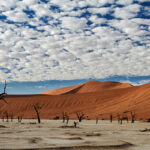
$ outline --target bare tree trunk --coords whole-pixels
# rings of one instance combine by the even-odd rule
[[[13,122],[13,112],[10,117],[11,117],[11,122]]]
[[[120,124],[122,124],[122,117],[120,120]]]
[[[18,122],[20,122],[20,117],[18,115]]]
[[[6,110],[5,114],[6,116],[6,122],[9,122],[8,112]]]
[[[69,116],[67,116],[67,122],[66,122],[68,125],[69,121]]]
[[[41,123],[40,118],[39,112],[37,107],[35,105],[34,107],[35,111],[36,111],[38,122],[39,123]]]
[[[98,116],[96,119],[96,124],[98,124]]]
[[[111,113],[110,117],[110,121],[112,124],[113,117]]]
[[[62,115],[63,123],[65,122],[65,113],[63,111]]]
[[[76,129],[77,125],[77,122],[74,121],[74,126]]]
[[[6,89],[7,85],[5,80],[4,90],[3,93],[0,94],[0,100],[2,100],[6,103],[8,104],[6,100],[5,101]]]
[[[135,113],[132,113],[132,110],[131,113],[131,123],[134,123],[135,119]]]
[[[18,116],[18,122],[21,122],[22,120],[22,116]]]
[[[77,112],[76,114],[79,121],[80,122],[84,119],[84,115],[86,114],[82,113],[79,113]]]
[[[5,79],[4,91],[3,94],[6,94],[6,90],[7,84]]]

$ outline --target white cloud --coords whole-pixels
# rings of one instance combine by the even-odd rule
[[[111,7],[103,7],[99,8],[88,8],[88,11],[92,13],[93,14],[98,14],[98,13],[102,15],[106,15],[108,12],[109,14],[109,12],[111,9]]]
[[[17,2],[17,0],[12,0],[14,1],[10,0],[1,0],[0,4],[1,2],[0,7],[1,12],[2,11],[6,11],[10,10],[10,9],[15,7]]]
[[[61,18],[62,22],[62,26],[63,28],[67,28],[73,30],[73,31],[80,30],[87,27],[87,23],[86,25],[87,21],[85,18],[68,17],[63,17]]]
[[[33,4],[35,5],[30,5],[29,8],[35,11],[37,17],[50,16],[51,14],[50,9],[49,11],[49,6],[45,4],[42,5],[38,4]]]
[[[130,21],[132,22],[132,21],[139,24],[142,24],[150,26],[150,20],[148,19],[136,18],[134,18]]]
[[[23,6],[24,3],[26,6],[29,6],[37,3],[39,1],[37,0],[24,0],[20,2]]]
[[[116,2],[117,4],[126,5],[132,4],[134,0],[117,0]]]
[[[134,18],[140,10],[140,4],[132,4],[132,0],[119,1],[109,0],[84,0],[80,1],[76,0],[73,1],[69,0],[52,0],[47,3],[38,3],[38,0],[30,0],[16,1],[13,4],[11,0],[1,0],[0,7],[2,14],[7,16],[7,20],[4,19],[0,20],[0,68],[7,68],[0,71],[1,76],[0,80],[5,80],[30,81],[60,79],[60,80],[88,78],[104,78],[109,76],[118,75],[123,76],[144,75],[142,76],[150,75],[150,68],[149,70],[150,62],[150,45],[148,33],[150,23],[148,19],[140,18]],[[27,9],[34,12],[33,18],[31,18],[23,11]],[[90,12],[89,17],[78,17],[87,11]],[[115,19],[104,18],[105,14],[114,15]],[[61,8],[61,12],[50,10],[51,5],[57,9]],[[118,7],[116,3],[124,5],[122,8]],[[90,8],[81,9],[79,8],[89,6]],[[101,13],[102,17],[98,17],[97,13]],[[10,73],[6,73],[6,69],[10,69]],[[12,21],[17,22],[13,24],[10,22]],[[46,18],[42,21],[41,17]],[[103,6],[107,4],[107,8]],[[91,21],[90,25],[87,24]]]
[[[121,81],[119,82],[124,82],[132,84],[133,86],[137,86],[150,83],[150,80],[144,80],[134,81],[124,80],[126,81]]]
[[[140,5],[136,4],[131,4],[133,5],[129,5],[122,8],[119,7],[115,8],[114,16],[117,18],[125,19],[129,19],[135,17],[140,10]]]
[[[28,21],[28,18],[26,14],[22,12],[16,11],[9,11],[2,13],[7,16],[8,19],[13,21],[16,22],[23,22]]]

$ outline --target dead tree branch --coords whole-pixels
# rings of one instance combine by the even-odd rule
[[[2,100],[6,103],[8,104],[6,100],[5,101],[6,90],[7,84],[5,80],[4,90],[3,93],[0,94],[0,100]]]
[[[135,119],[135,112],[132,112],[131,110],[131,123],[134,123]]]
[[[82,112],[83,113],[77,112],[76,114],[79,121],[80,123],[84,118],[85,114]]]
[[[38,123],[41,123],[39,110],[40,109],[42,108],[40,106],[36,104],[36,105],[33,106],[37,116]]]

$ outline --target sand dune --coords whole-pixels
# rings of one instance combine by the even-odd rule
[[[5,116],[6,110],[10,116],[13,112],[14,117],[23,116],[23,118],[35,118],[36,116],[35,112],[33,108],[33,105],[37,104],[41,107],[40,114],[42,118],[53,118],[57,116],[62,117],[62,112],[66,112],[71,118],[76,118],[76,112],[82,112],[91,119],[95,119],[99,114],[102,114],[101,119],[109,119],[110,114],[112,113],[114,118],[116,118],[118,112],[121,115],[127,115],[130,119],[130,111],[135,112],[136,116],[136,120],[145,120],[150,118],[150,84],[147,84],[139,86],[133,86],[127,83],[109,82],[105,82],[91,81],[86,83],[75,86],[53,90],[47,93],[45,91],[44,94],[36,95],[6,95],[7,104],[2,101],[0,103],[0,117]],[[127,112],[126,114],[123,112]]]
[[[94,80],[81,84],[74,86],[67,87],[58,89],[55,89],[50,91],[46,91],[41,94],[57,95],[68,94],[83,93],[95,92],[99,92],[105,90],[118,89],[123,88],[132,87],[132,85],[128,83],[111,82],[105,82],[95,81]]]
[[[52,90],[43,92],[42,94],[56,95],[60,95],[69,93],[73,93],[72,94],[77,92],[84,84],[81,84],[73,86],[63,88],[57,89]]]

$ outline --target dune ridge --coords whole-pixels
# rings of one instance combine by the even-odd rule
[[[150,84],[147,84],[139,86],[133,86],[127,83],[111,82],[107,82],[91,81],[89,82],[78,85],[54,90],[50,92],[37,95],[6,95],[7,104],[2,101],[0,103],[0,117],[6,116],[5,115],[6,110],[10,116],[12,112],[15,118],[21,116],[24,118],[36,118],[36,114],[33,108],[34,104],[41,106],[40,113],[41,118],[47,119],[51,119],[57,116],[62,117],[62,112],[66,112],[70,117],[72,119],[76,119],[76,112],[84,112],[85,116],[91,119],[95,119],[98,115],[100,119],[109,119],[111,113],[113,114],[113,118],[116,118],[118,113],[123,116],[125,112],[128,112],[124,115],[128,115],[130,120],[130,111],[135,112],[136,116],[136,120],[146,120],[150,118]]]
[[[58,95],[64,94],[68,94],[83,93],[95,92],[99,92],[105,90],[118,89],[123,88],[132,87],[132,85],[128,83],[113,82],[111,81],[103,82],[92,80],[90,81],[89,81],[85,83],[73,86],[61,88],[48,91],[46,91],[40,94]]]

